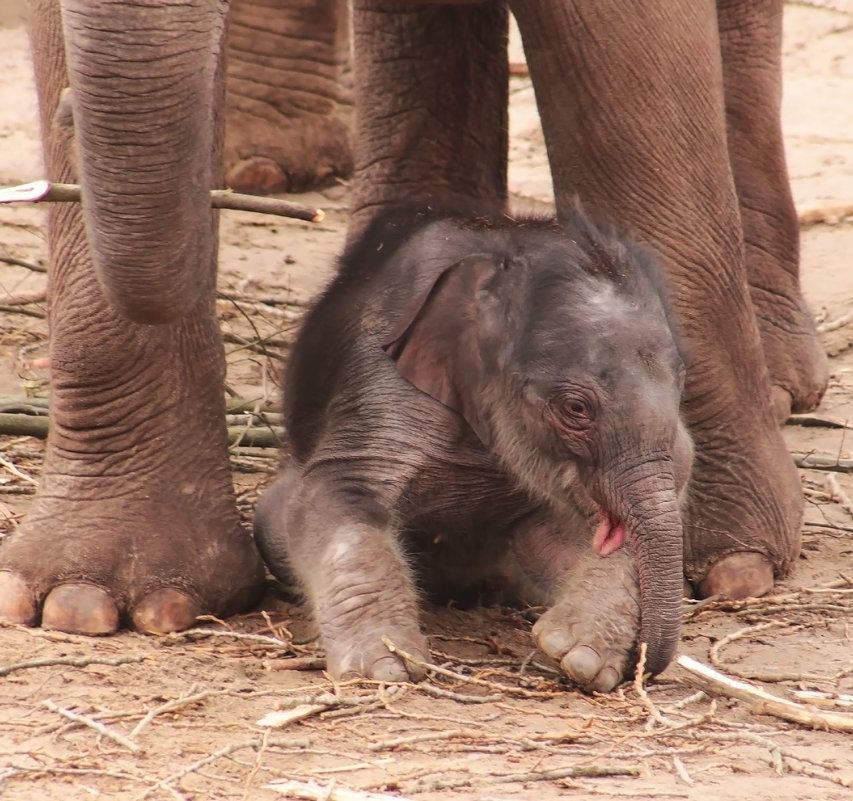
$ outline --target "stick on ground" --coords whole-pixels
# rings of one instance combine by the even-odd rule
[[[98,721],[86,716],[61,707],[51,700],[48,699],[43,702],[44,706],[70,720],[88,727],[96,731],[100,734],[110,739],[134,753],[138,753],[140,749],[138,745],[121,734],[111,729]]]
[[[279,780],[264,786],[290,798],[303,799],[310,801],[407,801],[402,796],[381,794],[365,791],[351,790],[334,786],[323,786],[315,782],[305,782],[294,780]]]
[[[752,711],[758,714],[770,715],[821,730],[832,730],[853,733],[853,715],[838,713],[825,712],[816,708],[783,699],[745,682],[733,679],[685,655],[677,657],[676,663],[688,673],[687,682],[712,695],[723,695],[745,701],[752,704]]]

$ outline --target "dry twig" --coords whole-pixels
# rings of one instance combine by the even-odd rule
[[[96,731],[100,734],[110,739],[134,753],[138,753],[140,749],[138,745],[119,733],[113,730],[101,723],[84,715],[72,711],[59,706],[50,699],[46,699],[42,704],[47,708],[74,722],[90,728]]]
[[[849,514],[853,515],[853,502],[847,494],[842,489],[839,484],[837,479],[834,474],[830,474],[826,478],[827,487],[829,488],[832,500],[837,501],[840,506]]]
[[[8,472],[16,477],[21,479],[26,482],[33,485],[37,485],[38,482],[30,476],[20,470],[13,464],[0,456],[0,466]]]
[[[551,781],[569,778],[580,778],[614,776],[638,776],[642,773],[640,766],[613,766],[588,764],[543,771],[532,771],[510,774],[493,774],[486,776],[477,776],[477,784],[522,783],[537,781]],[[417,782],[408,792],[420,792],[450,790],[472,785],[472,777],[469,775],[463,778],[446,780],[434,779],[424,782]]]
[[[647,650],[647,643],[640,641],[639,648],[639,656],[638,663],[635,670],[634,683],[634,688],[641,701],[649,714],[649,718],[646,725],[646,730],[651,730],[655,724],[663,726],[669,725],[648,695],[643,684],[644,672]]]
[[[845,732],[853,732],[853,715],[823,712],[815,708],[777,697],[761,689],[727,676],[685,655],[677,657],[676,663],[688,672],[687,682],[710,694],[730,697],[750,702],[753,713],[771,715],[817,729],[828,729]]]
[[[816,208],[800,213],[798,219],[801,227],[810,227],[815,225],[824,224],[833,225],[849,217],[853,216],[853,204],[845,204],[845,205]],[[819,8],[836,11],[839,13],[848,13],[832,7],[828,5],[821,5],[810,3],[800,3],[803,5],[808,5]]]
[[[324,219],[325,214],[322,210],[309,208],[280,199],[242,194],[230,190],[210,190],[211,207],[215,208],[247,211],[298,219],[305,221],[319,223]],[[28,184],[0,189],[0,203],[27,202],[81,202],[80,185],[55,183],[39,180]]]
[[[808,469],[829,471],[843,473],[853,472],[853,460],[812,452],[793,452],[792,456],[797,467]]]
[[[339,787],[333,782],[325,787],[313,781],[305,782],[294,780],[279,780],[266,784],[266,788],[295,799],[306,799],[310,801],[407,801],[403,796],[380,794],[366,791],[354,790]]]
[[[14,672],[20,670],[54,666],[86,667],[92,665],[116,666],[141,662],[148,657],[141,655],[128,655],[123,657],[107,658],[94,656],[78,658],[70,657],[46,658],[16,663],[0,668],[0,678]]]
[[[208,690],[180,697],[164,703],[150,710],[139,722],[130,733],[130,737],[135,737],[154,720],[155,717],[198,702],[211,696],[221,694],[217,691],[212,690]]]
[[[331,707],[326,704],[302,704],[289,709],[269,712],[256,722],[256,725],[269,728],[282,728],[293,722],[305,719],[311,716],[327,710]]]
[[[43,273],[47,273],[47,269],[44,265],[37,264],[16,258],[7,256],[0,256],[0,262],[12,266],[19,266],[34,272]]]
[[[235,744],[230,744],[188,765],[148,788],[143,792],[134,797],[133,801],[141,801],[160,789],[166,789],[172,784],[208,765],[222,758],[248,748],[258,749],[270,745],[280,745],[290,748],[307,748],[311,746],[311,741],[307,739],[273,740],[265,736],[255,738]]]
[[[194,628],[178,632],[174,632],[162,635],[165,640],[172,642],[183,640],[193,640],[209,638],[227,638],[277,649],[290,651],[293,643],[276,638],[263,635],[226,630]]]
[[[551,698],[558,694],[553,692],[533,691],[494,682],[470,676],[466,676],[439,666],[424,662],[413,655],[399,648],[384,635],[381,640],[391,653],[398,655],[406,661],[431,673],[453,679],[460,682],[482,686],[500,692],[504,692],[530,698]]]

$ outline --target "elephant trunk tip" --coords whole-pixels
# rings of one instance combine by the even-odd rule
[[[680,637],[680,611],[673,624],[668,624],[662,627],[656,626],[648,626],[641,622],[640,645],[645,645],[645,660],[643,668],[644,672],[652,675],[656,675],[664,671],[674,658]]]

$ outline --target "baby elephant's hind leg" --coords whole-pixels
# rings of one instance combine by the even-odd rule
[[[338,680],[360,676],[383,681],[420,680],[424,675],[424,670],[391,654],[383,641],[384,637],[422,661],[429,661],[428,645],[418,626],[417,597],[410,571],[401,553],[389,514],[378,502],[359,492],[347,491],[340,481],[319,475],[318,469],[305,477],[297,467],[289,467],[266,492],[256,514],[255,533],[258,545],[272,572],[283,581],[294,575],[300,581],[315,615],[326,652],[328,670]]]

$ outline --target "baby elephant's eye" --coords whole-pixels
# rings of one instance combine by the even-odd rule
[[[592,423],[593,413],[592,403],[584,396],[577,394],[573,394],[561,397],[558,407],[562,421],[564,426],[575,429],[583,429],[588,427]]]
[[[568,400],[564,405],[564,410],[573,415],[582,416],[587,415],[588,410],[584,402],[576,399]]]

